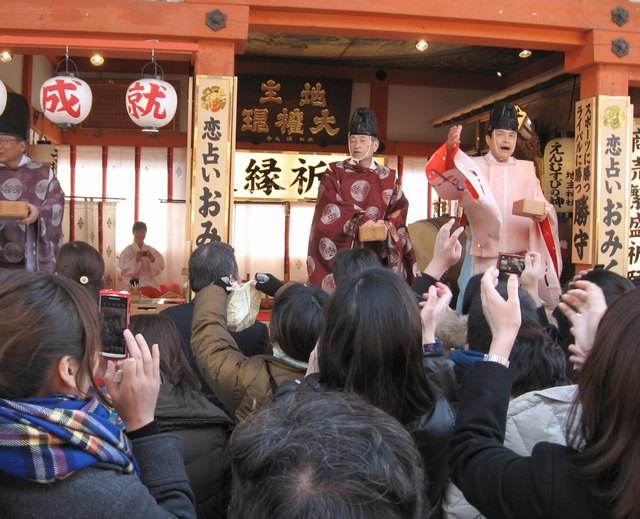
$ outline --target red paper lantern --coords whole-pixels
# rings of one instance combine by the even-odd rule
[[[83,121],[89,115],[92,104],[92,93],[88,83],[72,75],[59,75],[45,81],[40,90],[40,103],[44,114],[49,120],[60,128],[67,129]]]
[[[177,95],[173,86],[164,80],[155,78],[143,78],[135,81],[128,87],[126,95],[126,103],[127,111],[131,120],[145,131],[152,132],[157,132],[159,128],[169,123],[174,117],[177,106]]]

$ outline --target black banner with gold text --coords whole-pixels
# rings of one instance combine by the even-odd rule
[[[329,145],[346,145],[351,104],[352,84],[351,80],[259,75],[239,75],[238,80],[238,103],[236,133],[237,141],[251,142],[257,144],[264,142],[296,144],[316,144],[321,147]]]

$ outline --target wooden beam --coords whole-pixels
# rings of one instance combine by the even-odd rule
[[[564,65],[564,54],[556,53],[538,60],[529,65],[524,67],[509,75],[505,79],[505,86],[508,87],[516,85],[525,81],[533,79],[551,69],[555,69]]]
[[[311,34],[399,40],[415,40],[424,39],[456,44],[500,46],[518,48],[523,47],[544,50],[562,50],[581,46],[584,42],[584,30],[549,26],[513,24],[491,21],[466,21],[455,19],[436,19],[432,17],[411,17],[388,14],[383,15],[363,14],[328,14],[324,12],[306,13],[298,10],[280,11],[271,11],[261,8],[252,8],[250,19],[250,31],[302,34]],[[391,12],[401,12],[397,5]]]
[[[245,42],[248,34],[249,7],[245,5],[236,5],[223,1],[216,4],[204,3],[151,2],[143,0],[111,0],[99,2],[83,0],[70,1],[66,0],[5,0],[0,11],[0,27],[5,31],[18,31],[17,34],[41,34],[45,32],[89,38],[106,38],[136,35],[139,41],[149,40],[186,39],[193,41],[201,39],[226,40]],[[220,9],[226,16],[226,26],[218,31],[214,31],[206,25],[206,15],[216,8]]]
[[[167,135],[162,135],[162,131],[157,137],[153,138],[141,132],[131,133],[104,133],[98,136],[92,134],[63,132],[59,141],[60,144],[65,144],[81,146],[115,146],[138,147],[168,147],[185,148],[187,145],[187,137],[186,133]]]
[[[385,147],[383,155],[389,156],[393,155],[412,156],[430,156],[443,143],[400,141],[393,141],[384,141]],[[344,153],[345,158],[348,154],[346,146],[341,146],[333,145],[321,148],[317,145],[301,144],[290,144],[287,148],[287,152],[308,153]],[[240,141],[236,143],[236,151],[265,151],[282,152],[282,143],[262,143],[256,145],[246,141]]]
[[[505,87],[503,79],[483,74],[475,74],[389,69],[384,69],[387,74],[386,82],[390,85],[400,85],[430,87],[464,89],[491,90],[499,90]],[[334,78],[347,79],[362,83],[371,83],[375,81],[376,68],[371,68],[343,66],[337,65],[295,63],[295,69],[296,75],[325,77],[330,76]],[[260,74],[291,75],[292,61],[280,60],[258,60],[242,56],[236,59],[236,74]]]
[[[585,45],[580,48],[567,52],[565,58],[565,69],[569,72],[577,73],[581,70],[594,64],[624,65],[625,66],[640,66],[640,33],[634,34],[625,33],[624,38],[629,43],[629,51],[628,55],[621,57],[617,56],[612,50],[612,42],[623,35],[617,31],[603,31],[590,31],[587,35]]]
[[[506,2],[502,0],[483,0],[480,6],[475,0],[460,0],[454,3],[449,0],[431,0],[427,2],[411,0],[351,0],[347,3],[342,0],[324,0],[320,3],[316,0],[298,0],[294,3],[289,0],[235,0],[234,3],[251,5],[252,21],[254,10],[275,11],[295,11],[306,12],[310,19],[314,13],[322,11],[324,16],[344,14],[356,15],[364,13],[384,17],[392,17],[398,12],[408,18],[420,18],[435,21],[445,20],[455,23],[465,23],[469,21],[476,21],[484,23],[496,23],[589,30],[595,28],[614,28],[615,24],[611,20],[611,10],[621,4],[620,0],[582,0],[578,2],[559,2],[555,0],[520,0],[516,2]],[[629,21],[623,28],[626,32],[640,32],[640,5],[632,2],[624,2],[624,6],[629,12]],[[321,17],[317,17],[316,22],[319,26],[324,23]],[[199,3],[207,0],[186,0],[191,3]]]
[[[7,31],[0,35],[0,45],[13,49],[15,53],[42,54],[63,53],[67,45],[73,54],[90,56],[95,50],[111,50],[126,51],[129,58],[134,59],[145,59],[149,57],[151,50],[155,50],[157,59],[187,59],[199,49],[198,42],[192,41],[169,40],[163,41],[126,38],[106,38],[100,34],[95,37],[85,36],[79,36],[73,33],[59,34],[43,36],[42,33],[34,34],[26,34],[22,32],[15,34]]]
[[[521,83],[519,83],[494,94],[471,103],[431,121],[432,125],[436,127],[454,123],[464,117],[491,106],[495,103],[504,100],[509,100],[519,95],[523,95],[528,91],[544,83],[554,80],[563,76],[564,72],[562,67],[557,67],[536,77]]]

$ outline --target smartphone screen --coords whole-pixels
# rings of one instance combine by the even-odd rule
[[[524,256],[519,255],[505,254],[500,254],[499,258],[498,269],[503,272],[511,273],[520,274],[524,271],[525,265],[525,261]]]
[[[126,357],[126,346],[123,334],[124,330],[129,326],[129,293],[120,294],[109,291],[101,291],[100,296],[101,332],[102,354],[107,357],[120,358]]]

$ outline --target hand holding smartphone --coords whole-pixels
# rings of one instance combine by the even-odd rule
[[[156,404],[160,386],[160,355],[158,345],[154,344],[150,349],[143,336],[139,334],[134,337],[128,329],[122,334],[127,344],[128,358],[118,361],[109,360],[105,374],[105,380],[107,391],[116,410],[124,422],[127,431],[131,432],[143,427],[153,421]]]
[[[499,271],[507,273],[513,273],[519,276],[524,271],[525,267],[525,255],[515,254],[500,253],[499,255],[497,267]]]
[[[102,355],[109,358],[118,359],[124,359],[127,355],[126,341],[124,335],[124,330],[128,329],[130,320],[130,296],[129,292],[104,289],[100,291],[101,340],[102,346]]]

